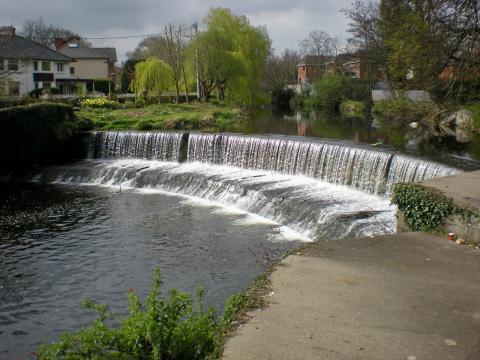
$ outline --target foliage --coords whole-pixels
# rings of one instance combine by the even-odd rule
[[[243,105],[252,105],[258,103],[262,98],[262,94],[260,81],[266,59],[270,49],[270,41],[265,28],[252,26],[246,17],[233,15],[230,10],[222,8],[215,8],[210,10],[205,19],[207,30],[199,35],[199,70],[202,98],[204,102],[208,100],[215,89],[218,93],[220,99]]]
[[[459,209],[456,207],[451,199],[447,198],[440,191],[417,184],[397,184],[394,189],[393,194],[392,201],[403,213],[408,224],[412,230],[419,231],[432,231],[443,225],[449,216],[459,212]]]
[[[135,75],[132,85],[131,83],[132,88],[136,95],[136,97],[144,99],[149,96],[156,96],[159,103],[163,91],[167,90],[170,83],[170,67],[163,61],[157,58],[152,57],[140,62],[135,65]]]
[[[197,291],[196,302],[189,295],[173,289],[167,299],[160,295],[161,278],[159,268],[154,270],[152,289],[143,305],[133,291],[129,293],[130,310],[128,315],[120,321],[120,327],[111,327],[107,324],[107,320],[112,319],[113,315],[108,313],[105,305],[98,305],[88,300],[82,305],[87,309],[97,312],[98,317],[91,326],[74,333],[64,334],[59,342],[40,348],[39,360],[70,359],[127,359],[131,360],[152,359],[205,359],[214,349],[217,326],[214,308],[204,310],[203,301],[205,291],[201,288]]]
[[[114,100],[110,100],[106,98],[88,98],[80,101],[80,107],[86,109],[116,109],[121,107],[120,103],[119,102]]]
[[[346,93],[348,86],[349,78],[341,75],[333,75],[329,74],[322,77],[323,78],[315,83],[315,95],[314,102],[316,106],[322,109],[329,110],[333,110],[338,109],[342,101],[346,99]]]
[[[130,85],[133,81],[135,74],[135,66],[138,61],[139,60],[132,59],[128,59],[124,62],[121,73],[120,88],[122,93],[127,93],[130,89]]]
[[[72,107],[67,105],[50,103],[40,103],[31,105],[0,109],[0,133],[9,135],[2,138],[0,145],[0,167],[8,169],[14,167],[27,166],[37,162],[45,162],[53,159],[57,159],[65,154],[61,151],[63,146],[70,138],[74,120],[73,111]]]
[[[292,109],[302,109],[305,105],[305,97],[299,94],[297,94],[291,99],[289,104]]]
[[[471,103],[465,107],[472,112],[472,116],[474,128],[478,130],[480,130],[480,102],[475,102],[477,103]]]
[[[285,109],[289,108],[290,104],[290,101],[295,97],[295,93],[293,89],[288,89],[275,88],[271,93],[272,100],[272,104],[278,108]]]
[[[364,118],[365,114],[365,107],[364,103],[358,101],[348,100],[347,101],[343,101],[340,106],[340,112],[344,117],[349,118]]]
[[[372,109],[372,114],[381,121],[392,122],[400,126],[410,122],[418,122],[423,120],[429,113],[433,109],[434,105],[428,102],[415,102],[405,97],[400,97],[396,100],[383,100],[376,102]]]

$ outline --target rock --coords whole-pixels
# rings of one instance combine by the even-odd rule
[[[441,120],[440,124],[444,126],[453,125],[455,124],[456,116],[456,112],[455,112],[445,117]]]
[[[456,112],[455,125],[459,127],[467,127],[472,125],[473,117],[473,116],[472,112],[466,109],[461,109]]]
[[[416,127],[417,129],[419,125],[418,122],[413,122],[409,124],[409,126],[416,129]]]
[[[467,127],[471,126],[472,122],[472,116],[473,118],[472,112],[466,109],[460,109],[443,118],[440,123],[441,125],[448,126]]]

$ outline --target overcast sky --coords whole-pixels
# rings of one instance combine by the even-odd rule
[[[20,30],[25,19],[42,17],[46,23],[51,23],[74,31],[85,37],[96,37],[119,36],[156,33],[160,32],[165,24],[171,21],[188,24],[198,21],[200,23],[205,15],[211,7],[228,7],[236,14],[247,16],[253,25],[266,25],[273,43],[274,50],[278,53],[287,48],[298,49],[298,41],[306,37],[312,29],[324,30],[338,37],[342,43],[347,36],[345,32],[348,21],[339,11],[351,4],[352,0],[204,0],[198,1],[188,0],[26,0],[0,0],[0,24],[13,24]],[[133,50],[140,39],[91,40],[94,46],[116,46],[119,60],[123,60],[127,51]]]

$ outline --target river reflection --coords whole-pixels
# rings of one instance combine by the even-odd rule
[[[249,120],[234,125],[224,130],[231,132],[239,132],[249,134],[270,134],[293,135],[344,140],[373,144],[383,148],[388,148],[415,156],[428,158],[437,161],[469,170],[480,169],[480,134],[474,132],[469,129],[444,127],[434,128],[428,128],[420,125],[416,129],[406,124],[387,124],[370,118],[364,119],[347,119],[337,114],[314,111],[304,112],[285,112],[275,111],[269,108],[256,110]]]

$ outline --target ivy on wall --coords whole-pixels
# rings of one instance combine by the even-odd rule
[[[459,214],[464,214],[467,210],[462,209],[455,205],[453,201],[437,190],[417,184],[397,184],[394,189],[392,199],[392,203],[398,206],[404,215],[407,223],[413,231],[432,231],[445,224],[447,218],[452,215]]]

